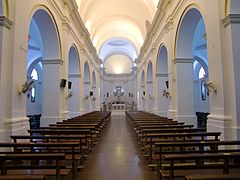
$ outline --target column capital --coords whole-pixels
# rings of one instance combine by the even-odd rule
[[[225,17],[222,21],[222,22],[224,25],[226,27],[231,24],[236,24],[240,23],[240,14],[229,14],[229,15]]]
[[[74,74],[69,74],[68,77],[71,78],[81,78],[81,74],[80,73],[76,73]]]
[[[156,77],[168,77],[168,73],[158,73],[157,72]]]
[[[177,58],[173,60],[174,64],[181,63],[193,63],[194,61],[194,59],[192,58]]]
[[[52,58],[53,59],[43,59],[43,63],[44,65],[51,64],[58,64],[62,65],[63,63],[64,62],[60,59],[56,59]]]
[[[0,26],[7,27],[5,28],[10,29],[13,23],[11,20],[4,16],[0,16]]]

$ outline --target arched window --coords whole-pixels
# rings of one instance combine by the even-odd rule
[[[32,70],[31,77],[33,80],[38,80],[38,73],[36,69],[35,68]]]
[[[36,88],[34,84],[31,90],[31,102],[35,102],[36,94]]]
[[[36,87],[34,83],[31,90],[31,102],[35,102],[36,94]],[[36,81],[38,80],[38,73],[36,69],[34,68],[31,73],[31,78]]]
[[[204,78],[205,74],[206,75],[205,71],[203,67],[201,67],[199,71],[199,79]]]

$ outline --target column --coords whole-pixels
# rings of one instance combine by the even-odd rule
[[[79,116],[81,114],[80,107],[80,101],[81,103],[80,94],[80,81],[81,75],[79,74],[69,74],[68,79],[72,82],[72,86],[71,89],[68,90],[68,108],[70,115],[71,118]]]
[[[63,95],[64,97],[64,89],[60,88],[61,76],[61,69],[63,61],[58,59],[44,59],[43,62],[43,92],[42,111],[41,126],[47,126],[52,123],[56,123],[56,122],[61,120],[61,104],[60,100]]]
[[[194,100],[193,76],[193,59],[189,58],[182,58],[180,59],[175,59],[174,64],[175,62],[176,70],[176,108],[177,112],[176,119],[180,122],[185,122],[185,124],[191,124],[195,126],[196,127],[197,126],[197,122],[195,113]]]
[[[168,74],[166,73],[158,73],[157,76],[157,81],[156,85],[157,83],[158,98],[157,102],[158,106],[158,113],[159,115],[164,117],[168,117],[169,102],[170,96],[169,89],[167,89],[165,81],[166,82],[168,79]],[[167,96],[166,92],[164,95],[164,91],[169,93]]]

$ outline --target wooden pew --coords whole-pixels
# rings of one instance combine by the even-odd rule
[[[64,143],[0,143],[0,148],[13,148],[14,151],[13,152],[9,151],[5,152],[0,152],[0,154],[4,156],[6,154],[16,154],[20,155],[31,152],[31,153],[35,153],[37,157],[37,155],[46,153],[54,155],[56,153],[62,151],[66,152],[68,149],[71,154],[72,155],[70,161],[71,159],[72,164],[71,168],[73,177],[77,176],[76,175],[76,160],[75,155],[80,144],[78,143],[80,142],[66,142]],[[64,152],[64,158],[66,156]],[[39,152],[42,151],[41,153]]]
[[[169,170],[160,170],[160,176],[161,179],[166,178],[172,180],[174,180],[174,176],[179,177],[189,175],[193,175],[200,172],[203,174],[210,174],[213,172],[218,172],[224,174],[229,174],[231,168],[240,168],[239,164],[235,165],[234,163],[230,163],[235,159],[239,159],[240,157],[240,152],[235,152],[233,153],[213,153],[199,154],[201,153],[195,154],[173,154],[165,155],[164,154],[163,159],[170,162],[170,165]],[[194,166],[187,166],[187,167],[183,165],[181,166],[176,166],[175,162],[178,161],[184,161],[188,160],[192,160],[196,163],[195,164]],[[206,160],[212,160],[216,162],[220,162],[219,161],[223,162],[223,165],[219,164],[213,164],[211,165],[205,164]],[[238,173],[240,176],[240,172],[235,171],[232,173]],[[201,161],[201,163],[197,162]]]
[[[1,175],[5,175],[9,173],[7,172],[12,170],[8,170],[9,166],[8,168],[9,165],[7,165],[6,161],[11,160],[28,160],[32,161],[37,160],[53,160],[56,162],[54,168],[55,166],[55,175],[58,180],[60,180],[61,174],[60,170],[61,168],[59,160],[65,160],[65,154],[63,153],[56,153],[52,154],[46,153],[37,153],[39,154],[33,153],[25,153],[23,154],[2,154],[0,155],[1,169]],[[40,165],[36,166],[32,165],[28,166],[24,165],[26,167],[30,169],[39,169],[39,168],[43,169],[47,169],[50,167],[38,166]],[[21,166],[17,166],[16,169],[21,168]],[[42,172],[44,172],[43,170]]]
[[[186,180],[239,180],[240,178],[240,173],[239,175],[235,174],[221,174],[207,175],[203,175],[199,173],[198,175],[192,175],[186,176]]]
[[[45,176],[43,175],[0,175],[0,180],[45,180]]]

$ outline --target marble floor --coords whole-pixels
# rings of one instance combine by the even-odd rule
[[[109,123],[104,132],[104,134],[93,152],[87,161],[85,168],[81,171],[78,179],[85,180],[157,180],[156,174],[152,170],[147,168],[142,159],[140,154],[135,140],[132,134],[131,135],[131,130],[128,126],[124,114],[120,115],[112,115],[111,121]]]

